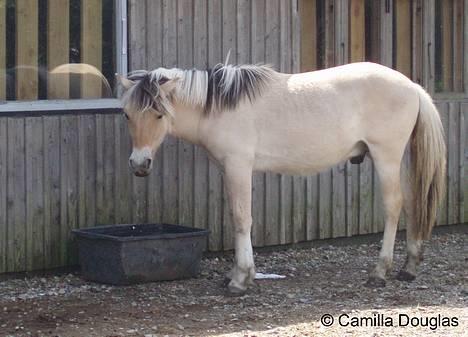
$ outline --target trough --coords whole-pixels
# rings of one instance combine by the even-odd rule
[[[124,285],[147,282],[188,278],[196,276],[199,271],[200,262],[209,232],[208,230],[194,228],[177,225],[163,224],[123,224],[72,230],[77,240],[79,252],[79,261],[84,279],[92,281],[117,285]]]

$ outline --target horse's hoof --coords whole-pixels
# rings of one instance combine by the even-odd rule
[[[227,287],[231,281],[231,277],[230,279],[227,275],[223,280],[222,282],[222,286],[225,287]]]
[[[397,275],[397,280],[402,281],[410,282],[414,280],[415,280],[416,276],[405,270],[400,270],[398,274]]]
[[[233,297],[242,296],[247,292],[247,288],[241,288],[237,286],[230,284],[227,287],[227,295]]]
[[[381,288],[386,286],[386,282],[385,279],[374,276],[370,276],[365,284],[366,287],[371,288]]]

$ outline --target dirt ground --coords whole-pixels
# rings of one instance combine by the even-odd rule
[[[379,246],[374,237],[369,237],[366,244],[355,240],[336,240],[324,243],[315,243],[306,247],[273,252],[263,251],[256,253],[257,272],[284,274],[286,279],[257,281],[258,287],[242,297],[227,297],[221,284],[232,260],[232,255],[203,258],[200,275],[197,279],[155,283],[124,287],[116,287],[86,282],[76,273],[8,279],[0,282],[0,336],[151,336],[397,336],[468,336],[468,238],[466,226],[451,233],[435,234],[431,242],[426,245],[425,259],[421,267],[418,279],[411,283],[403,283],[395,279],[396,272],[404,261],[404,241],[398,240],[395,259],[395,271],[390,275],[385,288],[371,289],[364,287],[368,272],[376,262]],[[328,313],[335,319],[330,328],[321,323],[321,317]],[[330,317],[325,317],[325,324],[330,323]]]

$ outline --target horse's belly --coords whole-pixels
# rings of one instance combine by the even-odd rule
[[[255,158],[254,170],[259,171],[271,171],[279,173],[298,175],[312,175],[323,171],[333,166],[342,161],[352,157],[364,154],[366,149],[361,142],[349,142],[348,144],[344,144],[329,146],[318,147],[314,145],[306,146],[307,145],[282,148],[270,149],[266,149],[257,151]]]

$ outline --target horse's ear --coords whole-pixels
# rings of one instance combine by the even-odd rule
[[[160,81],[159,83],[161,90],[165,92],[166,94],[170,94],[175,88],[180,78],[176,77],[171,79],[163,78],[163,81]]]
[[[115,76],[117,83],[125,90],[127,90],[132,87],[135,83],[136,82],[132,81],[125,77],[121,75],[116,73]]]

